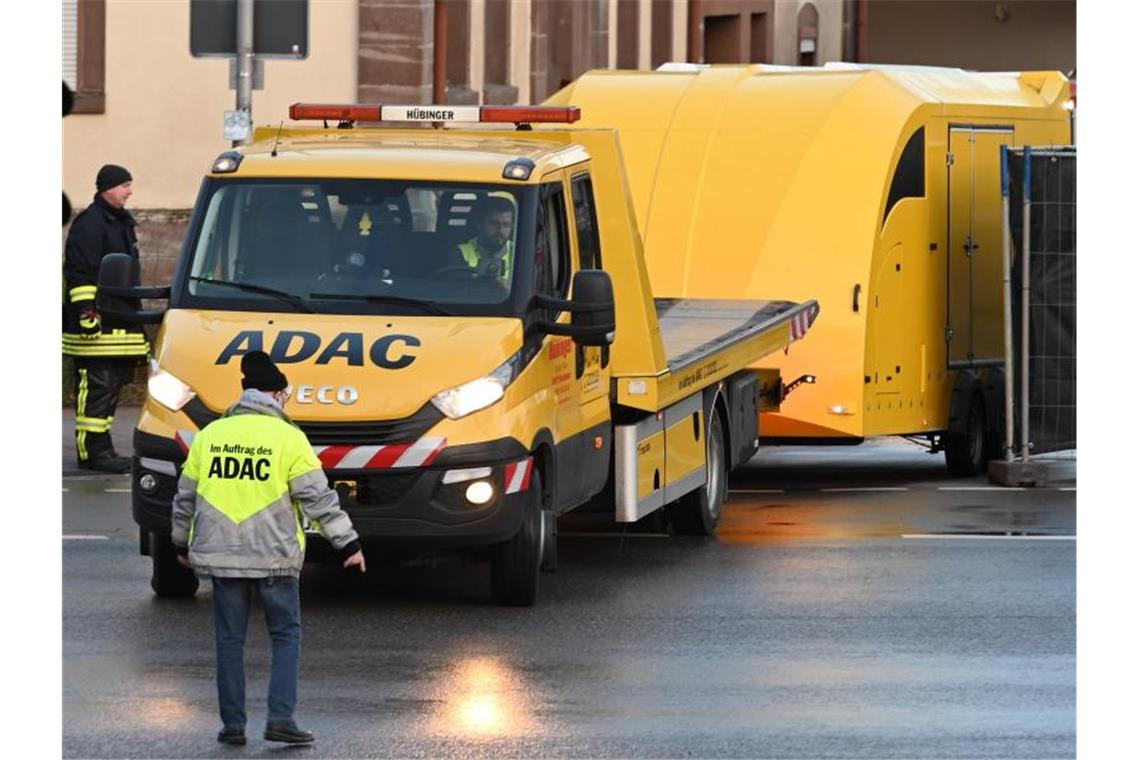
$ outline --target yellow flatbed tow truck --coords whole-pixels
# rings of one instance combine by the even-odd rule
[[[806,334],[819,311],[817,302],[654,298],[616,131],[551,128],[579,118],[575,107],[293,105],[293,120],[327,120],[321,127],[258,128],[251,145],[219,155],[203,183],[171,287],[130,289],[128,260],[109,255],[101,272],[98,303],[104,314],[159,324],[146,402],[135,433],[131,496],[143,554],[153,558],[152,588],[160,597],[193,595],[198,582],[177,564],[169,538],[171,501],[182,462],[195,433],[223,413],[239,389],[240,357],[251,350],[267,350],[293,384],[285,411],[306,433],[365,544],[384,544],[386,552],[474,551],[490,557],[492,594],[501,604],[534,604],[540,570],[556,565],[556,517],[577,508],[611,511],[617,522],[634,522],[664,507],[676,532],[712,534],[721,515],[728,471],[753,456],[760,410],[776,408],[788,389],[777,372],[755,368],[765,356],[784,351]],[[125,296],[167,297],[167,308],[144,311],[127,308]],[[435,122],[435,127],[386,128],[389,121]]]

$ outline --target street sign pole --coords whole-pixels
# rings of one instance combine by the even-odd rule
[[[237,39],[237,63],[238,71],[236,91],[236,110],[240,113],[244,113],[245,124],[252,124],[251,112],[254,64],[253,46],[254,38],[254,0],[237,0],[237,21],[236,25]],[[248,131],[244,138],[234,140],[233,147],[237,147],[248,142],[249,136]]]

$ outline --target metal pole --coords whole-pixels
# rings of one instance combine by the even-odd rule
[[[443,0],[435,0],[434,7],[433,72],[433,95],[432,103],[441,105],[446,103],[447,60],[446,50],[447,42],[447,6]]]
[[[1022,341],[1021,352],[1021,456],[1022,462],[1028,462],[1029,458],[1029,318],[1030,265],[1031,183],[1032,151],[1027,145],[1024,149],[1023,194],[1023,214],[1021,306],[1021,337]]]
[[[236,26],[237,62],[236,109],[251,115],[254,63],[253,50],[254,0],[237,0],[237,21]],[[234,140],[233,148],[246,143],[248,140]]]
[[[1002,216],[1003,224],[1003,237],[1002,256],[1004,313],[1005,375],[1005,431],[1003,452],[1005,461],[1012,461],[1014,446],[1014,403],[1013,399],[1014,387],[1012,305],[1012,274],[1011,270],[1012,242],[1012,233],[1010,221],[1009,176],[1008,172],[1009,152],[1008,146],[1002,146],[1001,161]]]

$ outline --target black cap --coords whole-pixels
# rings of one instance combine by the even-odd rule
[[[270,392],[284,390],[288,385],[288,381],[265,352],[257,350],[249,352],[242,357],[241,364],[241,370],[243,374],[242,383],[243,389],[255,389]]]
[[[97,192],[103,192],[109,189],[116,187],[132,180],[132,176],[127,169],[121,166],[110,164],[102,166],[98,173],[96,181]]]

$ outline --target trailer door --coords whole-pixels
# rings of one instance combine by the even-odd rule
[[[950,152],[948,157],[947,306],[946,342],[949,367],[992,366],[1001,363],[1003,357],[1001,243],[1000,146],[1013,143],[1013,129],[1009,127],[969,125],[955,125],[950,128]]]

